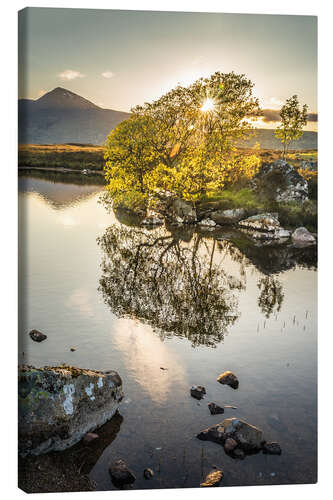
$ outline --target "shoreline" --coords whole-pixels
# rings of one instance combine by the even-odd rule
[[[63,167],[50,167],[28,166],[18,166],[18,171],[23,170],[23,171],[30,170],[46,171],[51,172],[64,173],[68,172],[81,174],[84,175],[94,174],[95,175],[100,175],[104,176],[104,172],[100,170],[86,169],[74,169]],[[87,174],[83,174],[83,170],[87,170]]]

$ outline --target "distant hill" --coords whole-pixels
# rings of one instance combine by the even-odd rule
[[[78,143],[103,144],[110,131],[119,123],[129,117],[129,113],[101,108],[88,100],[64,88],[58,87],[36,100],[21,99],[18,106],[19,116],[19,144],[45,144]]]
[[[19,144],[57,144],[74,143],[102,145],[110,131],[119,123],[129,117],[129,113],[101,108],[88,100],[64,88],[58,87],[36,100],[24,99],[19,99]],[[281,144],[274,136],[274,131],[269,129],[257,129],[257,135],[238,144],[242,147],[252,147],[256,142],[260,143],[261,148],[268,149],[281,149]],[[292,149],[317,149],[317,132],[305,132],[301,139],[293,144]]]
[[[239,142],[238,146],[248,148],[253,147],[257,141],[262,149],[282,149],[281,143],[274,135],[274,130],[270,129],[256,129],[256,135],[252,137],[247,140]],[[305,131],[300,139],[292,143],[289,149],[296,150],[317,149],[317,132]]]

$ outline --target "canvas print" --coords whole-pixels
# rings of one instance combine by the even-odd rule
[[[317,18],[309,16],[36,8],[19,11],[19,119],[18,144],[19,237],[18,467],[19,487],[26,492],[59,492],[223,487],[313,483],[317,482]]]

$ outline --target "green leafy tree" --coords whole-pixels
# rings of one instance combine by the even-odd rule
[[[132,118],[118,125],[109,135],[107,143],[105,172],[109,191],[116,202],[134,206],[138,203],[148,204],[157,190],[162,189],[172,192],[194,202],[204,193],[220,189],[230,180],[236,164],[236,143],[252,131],[251,119],[260,113],[258,101],[253,95],[253,83],[243,75],[217,72],[208,78],[201,78],[188,87],[178,86],[157,100],[132,109]],[[238,168],[245,170],[249,164],[249,160]],[[243,161],[238,157],[238,163]]]
[[[302,128],[307,124],[307,113],[308,107],[305,103],[301,109],[297,95],[295,95],[286,100],[286,104],[282,108],[280,113],[281,119],[281,125],[276,128],[275,133],[276,137],[280,140],[283,145],[283,159],[285,159],[291,142],[300,138],[303,134]]]

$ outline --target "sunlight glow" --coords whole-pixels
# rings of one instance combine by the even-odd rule
[[[205,112],[209,111],[213,111],[215,107],[214,101],[212,99],[208,98],[204,101],[204,102],[201,108],[201,111]]]

